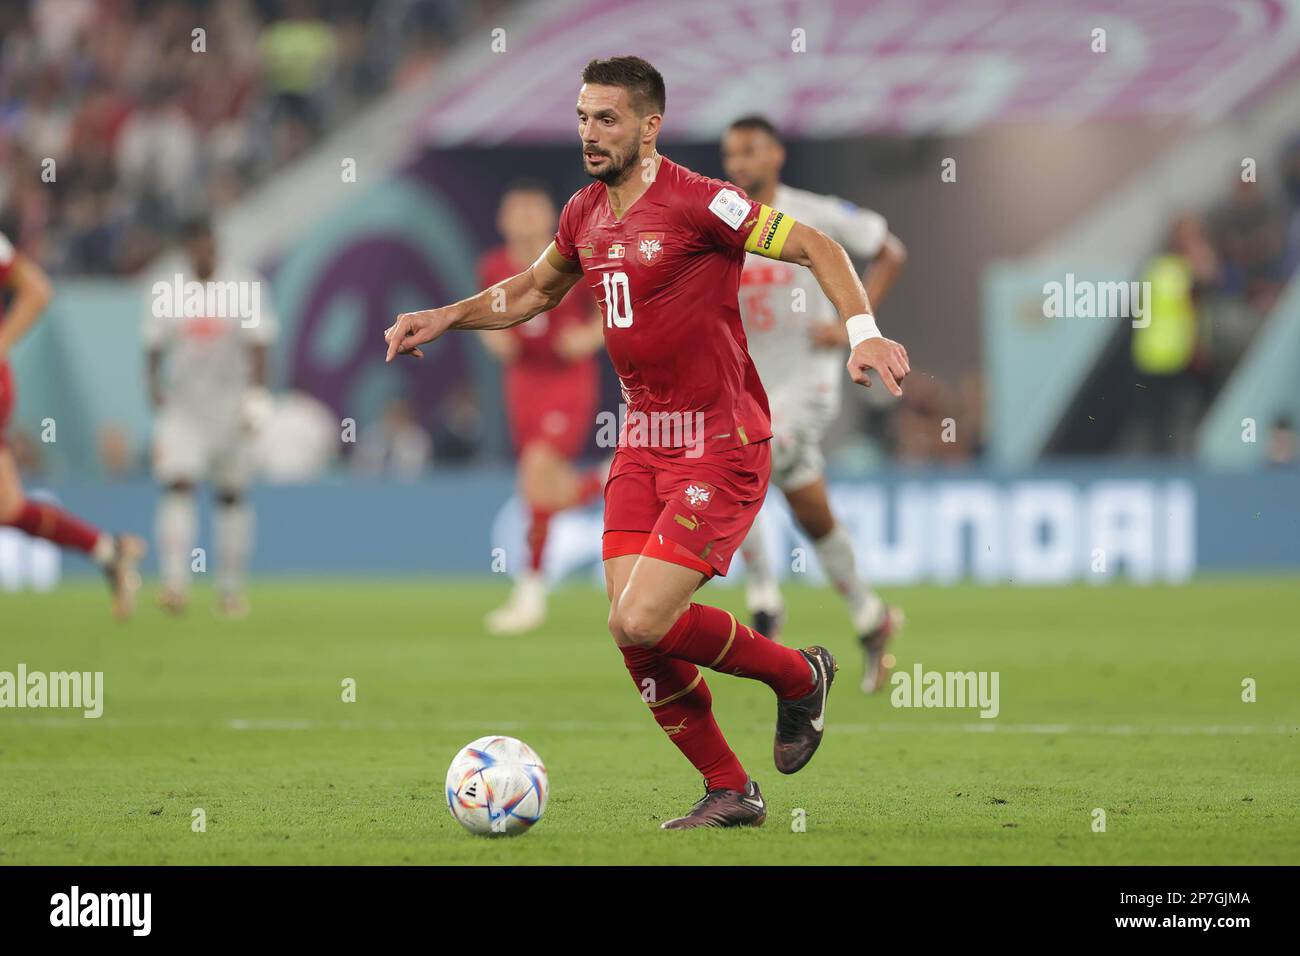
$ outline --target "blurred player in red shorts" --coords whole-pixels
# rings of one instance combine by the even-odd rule
[[[521,633],[539,627],[545,620],[546,590],[541,568],[550,520],[555,513],[587,503],[601,491],[606,467],[580,473],[572,462],[581,453],[594,427],[600,375],[594,354],[603,347],[601,319],[588,290],[576,288],[555,308],[513,328],[479,332],[489,351],[505,365],[504,383],[506,407],[519,466],[519,489],[529,513],[528,567],[520,572],[508,601],[487,616],[485,626],[494,633]],[[556,210],[543,184],[523,181],[511,186],[502,197],[498,214],[498,229],[506,243],[484,254],[478,265],[482,288],[489,288],[522,272],[549,246],[555,231]]]
[[[39,266],[17,252],[4,235],[0,233],[0,289],[12,293],[13,297],[7,316],[0,312],[0,525],[15,527],[26,533],[84,553],[104,570],[112,592],[114,613],[121,618],[129,616],[140,584],[137,565],[146,550],[143,540],[135,536],[107,534],[52,504],[30,501],[24,494],[14,455],[4,442],[4,432],[15,405],[16,393],[8,358],[13,345],[30,329],[48,303],[51,295],[49,280]]]
[[[700,667],[765,682],[778,699],[773,761],[783,774],[803,769],[820,745],[835,661],[826,647],[790,648],[770,641],[722,610],[692,602],[693,593],[714,574],[725,574],[762,503],[770,472],[768,401],[747,348],[737,296],[746,251],[808,267],[848,328],[850,378],[865,386],[871,368],[896,396],[909,369],[905,350],[876,330],[866,293],[845,250],[822,233],[748,197],[734,186],[699,175],[657,154],[656,146],[666,100],[662,75],[640,57],[617,57],[588,63],[576,106],[584,169],[596,182],[573,195],[562,212],[554,242],[526,271],[469,299],[445,307],[401,315],[385,333],[390,361],[399,353],[422,357],[421,346],[451,329],[507,328],[554,307],[584,277],[603,307],[605,345],[620,379],[629,412],[605,489],[604,565],[610,609],[608,625],[640,694],[664,732],[704,778],[706,793],[686,815],[664,822],[664,829],[761,825],[767,804],[719,729]],[[504,291],[504,312],[492,309],[499,290]]]

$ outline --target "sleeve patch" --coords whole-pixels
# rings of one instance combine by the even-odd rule
[[[723,188],[715,196],[707,208],[734,230],[738,230],[750,211],[750,204],[732,189]]]

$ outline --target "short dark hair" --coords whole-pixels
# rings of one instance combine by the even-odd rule
[[[762,115],[756,114],[751,114],[738,118],[729,125],[729,130],[755,130],[764,132],[778,143],[782,143],[781,136],[772,122]]]
[[[628,90],[633,105],[642,116],[652,113],[663,114],[666,106],[666,92],[663,77],[655,67],[644,59],[634,56],[620,56],[604,59],[593,59],[587,64],[582,73],[583,83],[623,87]]]

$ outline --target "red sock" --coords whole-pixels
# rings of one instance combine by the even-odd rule
[[[527,537],[529,551],[530,569],[535,572],[540,571],[552,513],[541,509],[533,508],[531,512],[531,521]]]
[[[704,777],[707,789],[743,790],[748,780],[748,775],[727,743],[713,716],[711,694],[698,669],[690,663],[661,655],[647,647],[620,647],[628,670],[657,722],[683,754]]]
[[[816,684],[810,664],[801,652],[766,639],[735,619],[729,612],[713,607],[692,603],[654,648],[660,653],[729,674],[757,679],[769,685],[781,699],[797,698],[810,694]]]
[[[61,546],[68,547],[90,554],[100,536],[100,532],[69,513],[49,503],[40,503],[28,500],[24,503],[16,518],[7,523],[30,535],[49,540]]]

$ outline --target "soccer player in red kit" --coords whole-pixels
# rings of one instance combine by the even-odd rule
[[[529,511],[528,567],[520,572],[507,602],[487,615],[485,626],[493,633],[522,633],[539,627],[545,621],[546,591],[541,569],[550,521],[555,513],[590,502],[603,487],[606,467],[580,472],[572,462],[583,449],[595,417],[600,374],[594,355],[603,345],[601,320],[588,290],[577,289],[552,310],[513,328],[480,332],[487,349],[505,365],[504,381],[505,403],[519,465],[519,491]],[[522,180],[506,190],[498,211],[498,229],[506,243],[485,253],[479,263],[480,284],[486,289],[523,271],[549,246],[555,231],[556,210],[544,185]]]
[[[48,303],[51,293],[49,279],[37,264],[17,252],[4,235],[0,233],[0,289],[11,291],[13,298],[7,315],[0,315],[0,525],[17,528],[26,533],[84,553],[104,570],[111,587],[114,611],[120,619],[129,616],[140,584],[137,565],[146,550],[143,540],[135,536],[105,534],[51,503],[30,501],[24,494],[15,457],[4,441],[4,433],[15,404],[15,388],[8,358],[11,348],[32,326]]]
[[[662,729],[704,777],[706,793],[686,815],[662,824],[667,829],[760,825],[767,814],[762,795],[727,743],[712,714],[711,697],[700,667],[762,681],[778,698],[773,760],[781,773],[795,773],[810,761],[823,736],[826,698],[837,665],[825,647],[797,650],[768,640],[720,609],[691,602],[695,591],[714,574],[725,574],[764,498],[770,469],[768,404],[748,352],[737,299],[745,251],[808,266],[846,324],[851,347],[848,368],[853,381],[866,385],[870,368],[895,395],[909,370],[905,349],[877,331],[866,295],[846,251],[823,234],[747,197],[734,186],[696,174],[659,155],[655,149],[665,105],[664,80],[651,64],[635,56],[591,61],[583,72],[576,110],[585,170],[596,182],[575,194],[563,210],[554,243],[529,269],[475,296],[449,306],[400,315],[385,333],[389,354],[423,355],[419,347],[450,329],[508,328],[553,307],[584,276],[603,307],[605,345],[621,381],[630,412],[605,488],[604,564],[610,609],[609,626],[634,682]],[[491,308],[503,296],[504,312]]]

